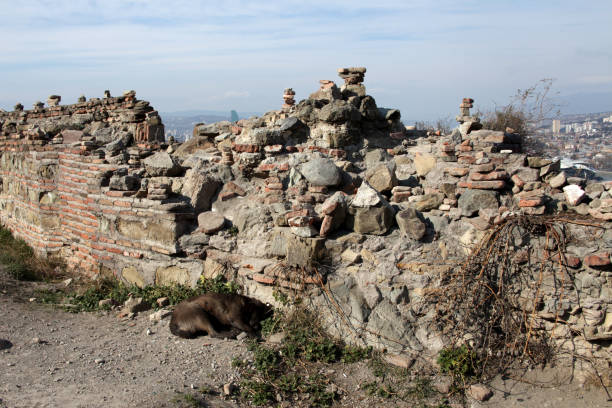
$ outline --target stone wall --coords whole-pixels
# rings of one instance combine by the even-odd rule
[[[515,216],[584,218],[581,224],[570,224],[566,252],[567,279],[557,283],[555,276],[542,276],[546,283],[542,292],[530,293],[528,287],[517,287],[527,298],[538,296],[538,310],[531,311],[543,330],[564,326],[556,340],[563,347],[580,345],[580,354],[608,358],[612,336],[612,232],[612,185],[579,177],[553,160],[521,154],[521,137],[508,128],[506,132],[486,130],[469,112],[474,100],[465,97],[460,107],[459,126],[449,136],[404,128],[399,110],[379,107],[364,87],[365,67],[339,69],[345,84],[339,87],[331,80],[320,80],[320,89],[296,104],[293,90],[285,88],[281,109],[246,120],[195,125],[193,138],[184,144],[166,143],[159,136],[161,120],[147,102],[136,101],[133,94],[76,104],[0,114],[2,186],[0,209],[1,222],[42,252],[57,253],[72,267],[94,274],[106,268],[128,282],[138,284],[195,283],[200,276],[211,277],[221,274],[240,281],[247,294],[274,303],[273,291],[282,290],[304,298],[334,333],[352,342],[362,342],[395,352],[432,356],[452,340],[435,316],[427,294],[440,289],[446,277],[460,266],[482,237]],[[513,261],[530,280],[539,267],[558,264],[542,236],[512,241]],[[560,295],[557,284],[571,286]]]
[[[69,267],[91,275],[107,268],[141,283],[165,280],[167,272],[181,275],[185,282],[194,283],[202,268],[192,262],[173,262],[168,256],[177,252],[177,240],[193,221],[193,211],[181,203],[147,199],[145,195],[136,199],[137,191],[128,192],[115,189],[117,174],[139,173],[141,159],[160,149],[163,139],[163,125],[156,111],[145,101],[137,101],[132,91],[121,97],[97,99],[66,106],[56,105],[45,108],[38,105],[28,111],[19,110],[0,114],[0,141],[2,181],[0,196],[0,217],[3,224],[41,253],[58,255],[66,261]]]

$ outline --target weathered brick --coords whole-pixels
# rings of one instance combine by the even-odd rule
[[[610,257],[610,252],[601,252],[589,255],[584,258],[583,263],[588,266],[594,267],[603,266],[607,266],[611,264]]]

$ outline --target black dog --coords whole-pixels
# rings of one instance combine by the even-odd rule
[[[173,312],[169,327],[172,334],[185,338],[193,338],[199,335],[207,334],[212,337],[224,338],[229,337],[234,337],[242,331],[254,336],[261,327],[259,322],[272,314],[271,307],[255,299],[236,294],[207,293],[188,299],[178,304]]]

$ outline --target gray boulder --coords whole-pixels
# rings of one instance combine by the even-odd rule
[[[467,216],[469,217],[473,215],[483,208],[491,208],[498,209],[499,207],[498,193],[494,191],[484,190],[468,189],[463,192],[459,198],[458,202],[458,206],[461,210],[463,216]]]
[[[190,169],[186,173],[181,191],[183,195],[188,197],[197,214],[201,212],[210,210],[211,206],[211,202],[220,185],[220,182],[206,174],[202,173],[195,169]]]
[[[359,121],[361,118],[361,113],[356,107],[343,100],[334,100],[323,107],[318,113],[318,119],[324,122],[331,123],[340,123],[350,121]]]
[[[171,155],[166,152],[158,152],[144,160],[144,165],[147,172],[151,177],[164,176],[172,177],[180,175],[183,169],[174,159]]]
[[[366,171],[366,180],[373,188],[379,192],[386,192],[391,191],[394,187],[398,185],[398,181],[395,174],[394,163],[390,162],[388,163],[381,163],[375,167]]]
[[[396,214],[396,220],[400,230],[403,234],[409,237],[414,240],[421,240],[425,236],[427,228],[425,223],[420,219],[418,211],[412,208],[408,208],[408,209],[401,211]]]
[[[444,197],[444,193],[430,193],[422,196],[421,200],[414,203],[414,208],[420,211],[429,211],[437,208],[443,203]]]
[[[384,205],[379,207],[364,207],[366,208],[352,207],[349,208],[349,217],[347,217],[347,227],[358,233],[363,234],[383,235],[386,234],[393,224],[393,211],[391,207],[387,205]]]
[[[341,183],[342,178],[340,170],[331,159],[323,158],[316,158],[301,165],[299,169],[300,172],[310,184],[318,186],[335,186]]]
[[[203,232],[207,234],[213,234],[221,230],[224,226],[226,221],[224,216],[216,212],[210,211],[206,211],[198,214],[198,229]]]
[[[109,182],[109,186],[110,190],[123,191],[137,191],[140,187],[140,180],[138,177],[130,175],[126,175],[122,176],[114,176],[110,178]]]

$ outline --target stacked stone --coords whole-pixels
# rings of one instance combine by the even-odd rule
[[[347,68],[338,68],[338,75],[345,81],[344,85],[340,88],[342,95],[346,98],[352,96],[366,97],[366,90],[363,84],[366,71],[366,67],[351,67]]]
[[[522,149],[522,138],[519,134],[508,132],[496,131],[482,129],[482,130],[472,130],[467,137],[473,149],[489,153],[502,153],[506,154],[513,153],[520,153]]]
[[[125,101],[128,102],[132,102],[136,100],[136,93],[134,90],[130,90],[128,91],[124,91],[123,96]],[[110,96],[110,93],[109,94]]]
[[[40,101],[36,101],[33,105],[33,108],[34,112],[42,112],[44,108],[44,103]]]
[[[326,101],[328,102],[342,98],[341,92],[333,81],[329,80],[320,80],[320,89],[309,96],[309,99]]]
[[[141,150],[137,147],[132,147],[127,150],[127,152],[129,156],[129,158],[127,162],[130,167],[135,167],[133,168],[140,167],[141,165]]]
[[[468,178],[461,181],[456,185],[461,188],[487,190],[500,190],[506,187],[506,181],[509,177],[507,172],[503,169],[497,168],[495,164],[485,157],[478,160],[470,169]]]
[[[395,186],[391,191],[392,196],[391,197],[391,202],[397,203],[404,202],[408,202],[410,197],[412,196],[412,188],[407,186]]]
[[[163,200],[168,199],[169,195],[171,191],[170,187],[168,184],[161,182],[153,181],[149,182],[147,194],[147,198],[151,200],[159,200],[159,201]]]
[[[77,102],[80,103],[84,103],[86,102],[86,98],[83,94],[79,96]]]
[[[283,93],[283,98],[284,102],[282,106],[282,111],[285,112],[289,112],[293,110],[294,109],[295,101],[294,97],[295,95],[295,91],[291,88],[286,88]]]
[[[470,110],[473,106],[474,100],[471,98],[463,98],[462,102],[460,105],[460,115],[456,116],[456,121],[460,124],[459,129],[461,136],[465,139],[470,132],[474,130],[478,130],[482,128],[479,118],[470,115]]]
[[[230,166],[234,164],[234,162],[232,150],[230,146],[223,146],[221,150],[222,158],[221,163],[223,164],[230,165]]]
[[[49,107],[53,107],[58,106],[60,101],[61,101],[61,96],[57,95],[50,95],[47,100],[47,104]]]
[[[455,153],[455,148],[456,150],[455,144],[449,142],[445,142],[440,146],[439,150],[439,154],[438,156],[442,161],[449,162],[455,162],[457,161],[457,157]]]
[[[92,151],[96,149],[98,147],[94,137],[92,136],[82,136],[81,138],[80,145],[81,150],[86,151]]]

